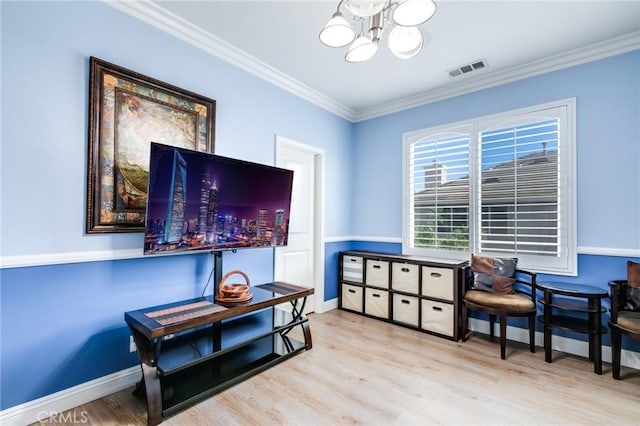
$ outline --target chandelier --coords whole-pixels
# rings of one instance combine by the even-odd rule
[[[340,0],[333,16],[320,32],[319,36],[322,43],[330,47],[344,47],[350,44],[344,59],[349,62],[364,62],[372,58],[377,51],[385,26],[391,28],[388,38],[388,47],[397,58],[408,59],[415,57],[421,50],[423,46],[423,36],[418,26],[430,19],[436,11],[436,4],[431,0]],[[360,25],[360,31],[357,37],[355,32],[340,10],[343,5],[352,16],[353,22]]]

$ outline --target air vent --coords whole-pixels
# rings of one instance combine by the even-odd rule
[[[458,67],[452,69],[448,71],[450,77],[456,77],[474,71],[488,67],[488,63],[487,63],[486,59],[481,59],[473,62],[469,64],[465,64]]]

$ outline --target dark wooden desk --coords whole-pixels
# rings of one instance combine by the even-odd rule
[[[312,343],[308,320],[303,314],[307,296],[313,294],[313,288],[305,288],[281,282],[251,286],[253,299],[244,303],[232,305],[215,304],[211,297],[203,297],[126,312],[125,318],[137,346],[143,377],[136,391],[145,393],[147,402],[148,425],[157,425],[163,418],[272,366],[304,350],[311,349]],[[298,326],[303,330],[304,343],[287,336],[289,332]],[[288,302],[291,306],[291,313],[273,310],[273,306]]]
[[[552,346],[551,341],[553,328],[558,328],[580,333],[586,333],[589,337],[589,359],[593,361],[595,374],[602,374],[601,341],[601,336],[607,332],[606,328],[601,325],[601,314],[607,310],[602,307],[601,299],[608,297],[608,291],[592,286],[572,283],[556,282],[539,282],[536,286],[544,292],[544,297],[540,301],[544,306],[544,316],[537,319],[544,324],[544,336],[545,362],[552,362]],[[586,318],[578,316],[586,313]],[[571,313],[578,314],[572,316]]]

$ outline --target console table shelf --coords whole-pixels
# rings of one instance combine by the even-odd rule
[[[601,316],[606,310],[602,305],[602,300],[608,297],[608,291],[592,286],[572,283],[556,282],[537,282],[537,288],[543,291],[544,297],[538,301],[544,306],[544,314],[537,319],[544,325],[545,362],[552,362],[552,329],[556,328],[574,332],[587,334],[589,338],[589,359],[593,361],[595,374],[602,374],[601,336],[608,331],[601,323]]]
[[[583,300],[579,300],[570,298],[556,296],[552,300],[551,307],[565,310],[569,311],[590,313],[597,313],[599,308],[595,306],[589,306],[589,304]],[[601,306],[599,313],[604,313],[608,310],[606,308]],[[545,304],[544,298],[540,298],[538,301],[542,304]]]
[[[137,346],[143,377],[136,391],[146,394],[149,426],[161,423],[163,418],[291,357],[304,350],[311,349],[312,343],[308,320],[303,314],[306,299],[314,290],[280,282],[250,287],[254,298],[244,303],[227,305],[215,304],[212,297],[202,297],[165,305],[146,308],[125,313],[125,318]],[[299,341],[290,337],[289,332],[296,327],[301,327],[304,341]],[[291,306],[291,313],[274,309],[275,305],[288,302]]]
[[[593,328],[589,323],[587,319],[573,317],[566,315],[552,315],[550,320],[554,328],[563,329],[568,331],[572,331],[585,334],[606,334],[606,327],[602,326],[598,329]],[[538,318],[538,322],[544,323],[544,318]]]

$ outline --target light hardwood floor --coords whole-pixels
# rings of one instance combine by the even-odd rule
[[[542,347],[533,355],[525,345],[508,341],[506,361],[500,360],[498,344],[481,335],[474,336],[466,342],[454,342],[398,326],[337,310],[327,313],[309,315],[314,348],[167,419],[163,424],[179,426],[194,425],[485,425],[640,425],[640,371],[622,367],[623,381],[614,381],[611,377],[611,365],[604,362],[602,376],[594,375],[592,364],[585,358],[554,352],[554,363],[545,363]],[[145,403],[134,397],[128,389],[74,409],[78,419],[83,413],[92,425],[146,425]]]

